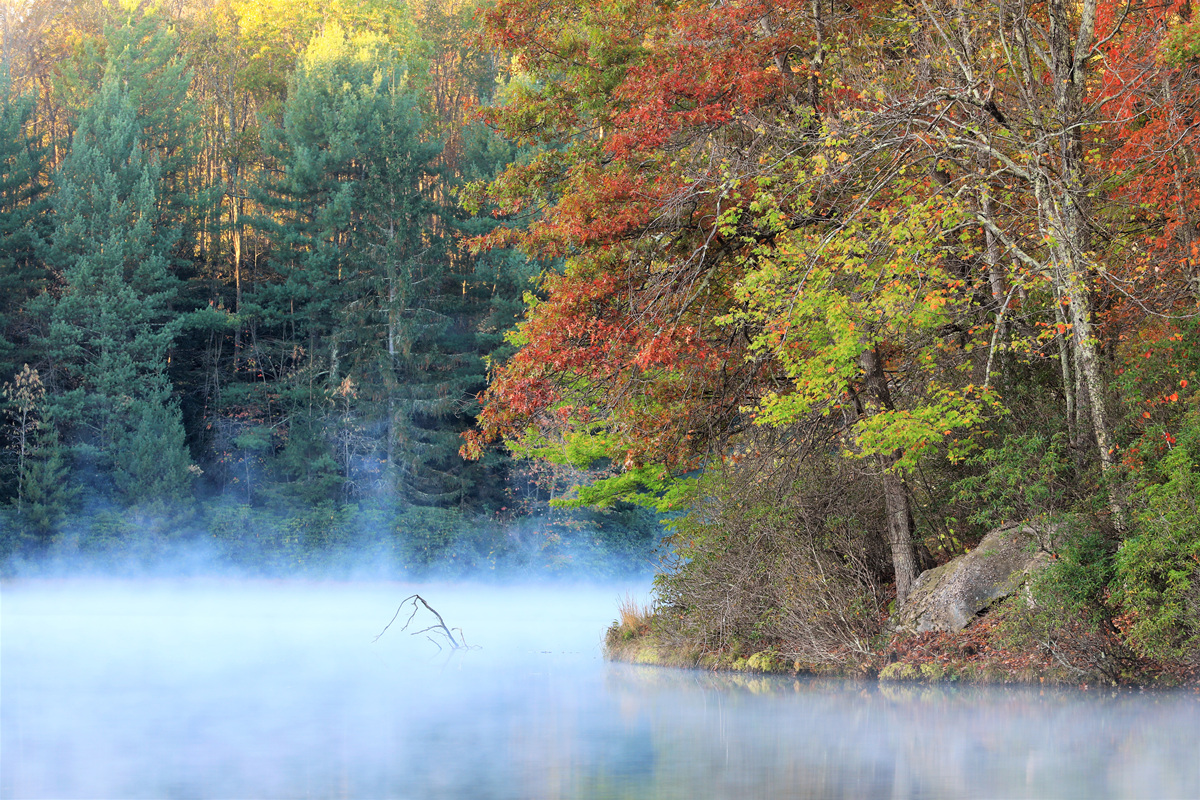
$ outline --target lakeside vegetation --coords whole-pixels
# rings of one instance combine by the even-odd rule
[[[501,438],[517,453],[578,465],[608,463],[611,473],[578,491],[585,503],[637,498],[677,512],[649,634],[677,654],[733,664],[760,654],[806,668],[851,671],[864,662],[881,673],[913,645],[892,641],[886,626],[923,570],[959,555],[1001,524],[1030,524],[1051,561],[1017,602],[1006,603],[989,641],[1002,663],[1030,653],[1028,674],[1138,681],[1153,673],[1187,675],[1200,657],[1197,356],[1197,127],[1200,25],[1189,2],[893,2],[575,3],[500,0],[487,18],[489,42],[513,52],[525,78],[513,102],[488,109],[486,118],[511,139],[542,151],[478,188],[474,197],[532,215],[531,225],[498,227],[483,242],[566,259],[518,328],[519,350],[494,374],[473,445]]]
[[[893,0],[573,3],[562,0],[376,0],[351,4],[288,0],[185,0],[179,3],[22,0],[4,5],[0,114],[0,381],[3,385],[0,555],[10,567],[70,553],[93,559],[139,558],[175,541],[205,544],[224,563],[271,572],[373,562],[408,572],[610,573],[647,566],[668,525],[652,620],[636,631],[691,660],[821,671],[902,673],[947,656],[964,676],[996,669],[1068,680],[1186,680],[1200,663],[1200,190],[1200,27],[1189,2]],[[1034,526],[1051,563],[1027,587],[953,640],[895,639],[887,628],[921,572],[969,550],[991,529],[1014,522]]]

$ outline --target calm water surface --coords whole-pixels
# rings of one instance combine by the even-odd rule
[[[0,583],[0,797],[21,798],[750,798],[1200,798],[1200,703],[1193,694],[896,688],[733,677],[605,664],[598,647],[624,587],[482,588],[475,586],[191,580],[186,582],[20,581]],[[479,649],[452,654],[394,627],[372,644],[401,599],[417,590]]]

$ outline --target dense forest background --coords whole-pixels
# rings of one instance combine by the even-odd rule
[[[552,510],[549,501],[579,479],[572,470],[522,466],[498,451],[472,463],[459,457],[460,434],[474,424],[489,365],[512,351],[503,336],[517,322],[535,276],[557,265],[504,248],[472,254],[463,242],[498,225],[498,215],[463,212],[457,194],[468,181],[490,179],[522,153],[474,118],[477,108],[502,100],[512,76],[506,60],[481,47],[471,1],[316,3],[303,0],[160,3],[21,0],[5,3],[0,84],[0,375],[3,379],[2,554],[26,561],[69,552],[108,558],[151,554],[173,540],[203,540],[220,557],[271,570],[346,562],[409,571],[511,568],[530,571],[644,569],[661,532],[652,514],[627,507],[603,512]]]
[[[299,0],[193,0],[155,4],[19,0],[4,5],[0,220],[3,227],[0,368],[4,386],[3,547],[17,557],[51,550],[120,551],[190,531],[247,563],[295,564],[337,553],[374,553],[400,566],[615,563],[646,558],[659,534],[654,512],[671,516],[668,556],[658,583],[659,625],[699,650],[770,646],[807,664],[868,653],[922,570],[964,552],[996,525],[1028,524],[1050,561],[1006,630],[1064,663],[1117,675],[1137,658],[1195,664],[1200,636],[1200,394],[1196,393],[1200,295],[1200,27],[1189,0],[811,0],[703,2],[529,0],[327,3]]]

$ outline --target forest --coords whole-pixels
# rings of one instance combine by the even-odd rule
[[[179,0],[175,3],[15,0],[4,7],[1,221],[0,372],[4,380],[3,542],[14,558],[67,547],[95,553],[135,549],[191,530],[237,560],[287,566],[369,550],[408,568],[603,568],[651,558],[665,521],[654,612],[643,624],[677,649],[775,656],[807,667],[871,661],[920,573],[969,550],[991,529],[1018,523],[1033,529],[1050,562],[1016,602],[991,615],[978,649],[1032,652],[1076,676],[1183,675],[1200,657],[1200,397],[1196,394],[1200,296],[1200,25],[1188,0],[600,0],[379,0],[324,5],[308,0]]]
[[[505,361],[513,346],[505,341],[536,275],[555,266],[506,247],[473,254],[466,243],[502,223],[499,215],[466,213],[458,193],[472,181],[490,179],[524,152],[476,119],[477,109],[503,99],[512,70],[480,40],[472,3],[189,2],[185,3],[20,1],[5,4],[0,130],[0,281],[0,377],[3,385],[0,552],[26,562],[57,554],[135,561],[184,540],[205,542],[221,558],[268,571],[370,563],[410,571],[646,569],[661,530],[652,513],[627,506],[598,512],[551,508],[549,501],[576,480],[574,471],[521,465],[498,451],[471,463],[460,458],[461,433],[473,426],[489,363]]]

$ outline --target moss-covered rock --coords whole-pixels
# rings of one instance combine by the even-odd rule
[[[896,623],[896,630],[903,633],[923,633],[933,631],[957,632],[963,629],[983,611],[999,600],[1012,594],[1023,584],[1031,572],[1047,562],[1049,555],[1038,547],[1039,538],[1035,529],[1025,526],[1002,528],[989,533],[974,550],[941,566],[922,573],[914,585]]]

